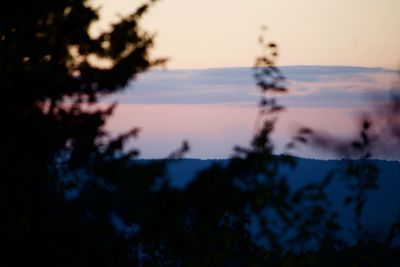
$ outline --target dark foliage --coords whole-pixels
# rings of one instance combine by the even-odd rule
[[[125,151],[124,144],[126,140],[137,135],[136,129],[113,139],[103,129],[105,121],[112,113],[114,105],[104,108],[96,105],[99,97],[123,89],[129,80],[150,67],[163,63],[163,59],[150,60],[148,53],[152,45],[152,36],[142,31],[138,25],[140,18],[155,1],[149,1],[96,38],[88,34],[89,25],[98,19],[97,13],[85,0],[30,1],[14,0],[0,10],[0,87],[3,93],[3,102],[0,108],[5,122],[0,137],[3,145],[0,154],[2,226],[0,230],[2,246],[1,266],[293,266],[355,266],[395,266],[400,252],[390,245],[399,227],[394,224],[386,243],[366,240],[362,225],[357,218],[356,225],[357,244],[349,246],[336,234],[340,228],[326,193],[327,186],[339,174],[349,178],[350,193],[345,203],[354,204],[355,215],[360,218],[367,191],[374,188],[379,170],[369,163],[351,164],[344,170],[334,171],[316,182],[294,190],[288,186],[288,176],[280,171],[295,168],[297,162],[290,156],[273,157],[273,145],[269,137],[279,112],[283,109],[274,98],[275,93],[285,93],[284,78],[273,62],[278,53],[276,44],[262,44],[266,49],[265,55],[257,59],[254,71],[257,84],[261,90],[260,112],[251,147],[236,147],[233,157],[225,164],[214,164],[200,173],[183,188],[172,187],[165,168],[170,159],[182,158],[189,145],[185,143],[166,160],[146,162],[133,160],[139,154],[137,150]],[[364,124],[359,140],[352,144],[368,159],[369,124]],[[310,130],[302,130],[293,142],[305,142]],[[108,67],[100,67],[92,58],[106,61]]]

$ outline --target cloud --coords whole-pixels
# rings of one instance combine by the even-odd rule
[[[124,92],[103,98],[105,102],[114,101],[131,104],[207,104],[244,103],[255,105],[258,101],[258,90],[254,82],[252,68],[218,68],[214,69],[188,70],[154,70],[141,75],[137,80],[130,83]],[[368,95],[373,94],[375,97],[387,93],[391,83],[396,76],[396,72],[390,69],[357,67],[325,66],[293,66],[280,68],[287,78],[287,86],[290,90],[289,93],[280,97],[282,103],[291,106],[345,106],[364,105],[368,99]]]
[[[252,76],[252,68],[220,68],[220,69],[152,71],[141,75],[137,81],[132,81],[125,92],[103,99],[104,102],[117,100],[120,104],[106,127],[114,133],[127,131],[134,126],[139,126],[143,133],[134,143],[143,153],[143,158],[163,157],[173,151],[185,139],[189,140],[192,148],[188,156],[200,158],[225,158],[231,154],[233,145],[247,145],[251,138],[257,113],[258,91]],[[377,68],[307,66],[295,66],[293,67],[280,67],[287,79],[289,93],[280,97],[279,101],[288,108],[280,116],[272,137],[276,145],[276,153],[284,152],[285,145],[289,142],[299,127],[306,126],[346,140],[350,137],[358,136],[360,116],[370,108],[376,106],[376,100],[387,100],[390,88],[397,77],[397,71]],[[319,158],[334,158],[335,155],[305,147],[295,153],[300,156]],[[377,151],[373,154],[382,158],[399,158],[398,153],[393,155],[384,151]]]

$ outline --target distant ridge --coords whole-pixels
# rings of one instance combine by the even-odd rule
[[[385,236],[391,224],[397,219],[400,214],[400,162],[396,161],[378,160],[367,160],[373,163],[379,168],[380,172],[378,183],[379,188],[369,193],[362,216],[362,220],[365,227],[368,231],[378,237]],[[310,183],[317,182],[323,179],[329,171],[344,168],[348,162],[355,162],[360,160],[325,160],[296,158],[296,166],[294,170],[284,167],[280,168],[280,173],[287,177],[289,185],[293,190]],[[193,180],[196,174],[206,169],[213,164],[228,164],[229,160],[225,159],[215,160],[193,159],[171,160],[168,165],[168,169],[171,185],[178,188],[183,188]],[[351,238],[350,230],[354,223],[354,215],[352,207],[344,206],[343,202],[348,190],[346,181],[339,177],[336,177],[327,189],[328,198],[332,201],[334,209],[338,211],[340,224],[346,229],[342,234],[350,240]]]

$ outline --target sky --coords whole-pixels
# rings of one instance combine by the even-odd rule
[[[151,9],[142,22],[144,28],[157,35],[154,55],[171,58],[167,67],[173,69],[188,69],[245,66],[252,66],[255,58],[260,52],[258,41],[261,26],[265,25],[268,29],[264,39],[276,42],[280,48],[279,65],[322,65],[367,66],[396,68],[400,66],[400,17],[398,13],[400,9],[400,1],[394,0],[243,0],[161,0]],[[92,0],[93,6],[103,6],[100,13],[102,21],[93,28],[94,32],[104,29],[108,23],[117,20],[118,16],[127,14],[144,1],[126,0]]]
[[[141,75],[138,80],[131,82],[126,90],[118,94],[102,99],[103,103],[119,102],[113,117],[108,122],[106,127],[113,133],[120,133],[128,131],[133,127],[138,127],[142,130],[139,137],[129,145],[140,148],[142,158],[158,158],[166,156],[177,148],[183,140],[188,140],[192,148],[186,157],[201,158],[226,158],[232,154],[234,145],[247,146],[253,136],[257,114],[257,104],[259,100],[258,89],[254,84],[251,68],[217,68],[213,69],[189,70],[155,70]],[[301,157],[330,159],[345,157],[333,151],[315,150],[315,147],[302,146],[294,151],[286,151],[285,146],[301,127],[310,127],[315,131],[339,140],[352,140],[358,136],[360,128],[360,118],[367,112],[371,112],[377,100],[384,100],[388,98],[390,90],[396,85],[397,72],[391,69],[356,67],[293,66],[280,68],[287,78],[286,84],[289,89],[289,93],[278,97],[278,102],[284,105],[286,110],[281,113],[272,136],[276,147],[276,154],[290,152]],[[385,149],[381,146],[379,151],[375,150],[377,158],[400,159],[400,151],[392,149]]]
[[[120,133],[137,126],[141,129],[141,136],[129,145],[139,147],[142,158],[159,158],[167,155],[176,149],[183,140],[188,140],[192,147],[187,157],[202,158],[225,158],[232,154],[232,148],[236,145],[247,146],[252,138],[257,112],[258,92],[253,80],[251,67],[256,57],[261,55],[262,50],[258,42],[262,26],[267,26],[263,39],[279,44],[278,64],[286,77],[289,93],[278,100],[288,108],[278,120],[273,136],[277,153],[285,152],[284,148],[300,126],[309,126],[341,139],[358,135],[359,119],[365,108],[371,106],[371,100],[385,98],[397,75],[394,69],[400,68],[400,0],[163,0],[159,0],[140,23],[143,28],[156,36],[152,57],[169,57],[165,70],[156,70],[140,75],[138,80],[132,81],[123,93],[101,100],[105,102],[115,101],[119,104],[112,119],[106,124],[111,133]],[[94,6],[100,7],[100,21],[89,30],[95,35],[122,16],[129,14],[144,1],[124,0],[90,0]],[[294,154],[311,158],[337,158],[337,155],[303,147]],[[387,154],[387,150],[379,152],[379,158],[400,159],[400,155]]]

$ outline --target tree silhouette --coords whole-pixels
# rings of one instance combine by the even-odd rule
[[[102,108],[96,104],[100,96],[123,89],[129,80],[150,67],[163,63],[164,59],[151,60],[148,53],[153,44],[153,37],[139,28],[138,21],[154,2],[150,0],[97,37],[88,35],[89,26],[98,19],[97,12],[83,0],[38,1],[34,2],[17,0],[0,9],[0,87],[5,98],[0,108],[5,124],[1,133],[0,172],[2,176],[0,190],[2,218],[1,234],[3,246],[1,261],[3,266],[252,266],[281,265],[328,266],[366,264],[365,255],[379,263],[393,264],[395,259],[387,245],[361,243],[355,247],[345,248],[337,233],[340,227],[325,191],[335,174],[329,174],[317,183],[309,184],[295,190],[289,187],[287,170],[295,168],[296,160],[289,155],[273,156],[274,147],[269,137],[279,113],[283,108],[277,102],[275,95],[286,91],[283,75],[274,64],[278,53],[276,44],[260,42],[266,52],[256,60],[254,71],[256,82],[262,94],[255,134],[250,147],[236,147],[232,158],[225,164],[214,164],[201,172],[183,188],[172,187],[166,169],[167,162],[183,157],[188,148],[186,143],[165,160],[149,161],[135,160],[138,154],[136,150],[125,151],[124,142],[137,134],[136,128],[113,139],[104,129],[104,123],[112,113],[114,105]],[[350,200],[356,203],[355,214],[361,214],[365,185],[374,182],[372,166]],[[367,148],[368,135],[362,130],[360,141],[353,146],[363,151]],[[305,142],[312,131],[303,128],[293,142]],[[360,166],[343,173],[358,177]],[[107,67],[100,67],[99,61],[107,62]],[[358,232],[362,235],[362,226],[357,223]]]
[[[49,265],[70,266],[95,265],[111,266],[127,264],[129,250],[110,222],[110,208],[107,204],[106,191],[97,192],[97,187],[101,187],[102,175],[95,172],[103,171],[106,175],[108,161],[114,161],[113,171],[136,152],[117,155],[124,139],[135,134],[133,131],[114,140],[108,140],[103,128],[106,118],[112,113],[113,107],[99,108],[94,105],[99,96],[121,90],[131,78],[152,66],[162,63],[163,59],[151,60],[148,53],[153,44],[151,35],[141,30],[138,25],[140,19],[154,1],[148,1],[131,14],[112,26],[111,30],[103,33],[95,38],[88,34],[89,26],[98,19],[97,12],[83,0],[40,1],[12,1],[0,10],[0,87],[3,93],[3,104],[0,109],[3,116],[4,129],[1,133],[2,146],[0,160],[2,178],[1,191],[1,208],[4,220],[1,229],[4,260],[6,266],[45,266]],[[85,190],[90,191],[77,200],[66,201],[66,197]],[[159,164],[154,164],[150,171],[141,170],[155,180]],[[103,69],[91,59],[108,61],[109,67]],[[141,185],[146,187],[152,180]],[[105,163],[100,169],[100,161]]]

